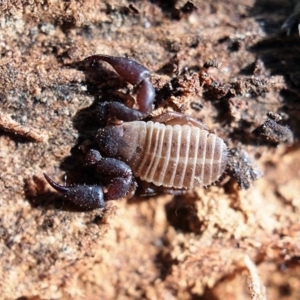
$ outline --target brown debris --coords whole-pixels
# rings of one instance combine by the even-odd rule
[[[284,126],[277,123],[283,119],[280,115],[270,112],[267,115],[267,119],[262,125],[255,129],[253,133],[263,137],[273,142],[278,143],[283,143],[292,144],[294,140],[293,134],[291,130],[286,126]]]
[[[252,186],[252,182],[263,176],[263,174],[257,168],[253,166],[253,159],[250,159],[249,154],[245,150],[241,150],[234,148],[229,149],[229,156],[228,169],[233,178],[237,181],[240,188],[244,189],[248,189]]]

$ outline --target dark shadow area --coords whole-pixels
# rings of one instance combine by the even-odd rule
[[[166,252],[162,250],[163,251],[159,251],[156,256],[155,263],[157,269],[160,273],[160,275],[159,277],[163,280],[169,275],[172,269],[172,267],[174,264],[178,264],[178,262],[172,258],[169,252],[166,253]],[[168,246],[169,245],[164,246],[167,248]]]
[[[260,25],[263,31],[268,35],[276,35],[282,32],[281,28],[283,24],[288,17],[292,13],[293,5],[292,1],[284,0],[279,1],[277,0],[256,0],[254,6],[250,9],[249,13],[249,17],[254,17]]]
[[[35,140],[29,136],[21,136],[23,135],[15,132],[11,132],[3,130],[0,127],[0,136],[5,136],[9,137],[9,139],[13,140],[15,143],[20,144],[25,144],[29,142],[36,142],[36,140]]]
[[[202,296],[197,295],[193,295],[191,299],[194,300],[220,300],[220,298],[215,295],[214,290],[215,289],[211,289],[207,287],[204,292]]]
[[[168,1],[160,0],[152,0],[151,2],[155,4],[160,7],[166,18],[168,18],[174,20],[179,20],[186,15],[187,15],[191,13],[196,10],[197,10],[197,8],[193,2],[194,1],[186,1],[182,3],[177,4],[178,0],[166,0]]]
[[[300,63],[300,39],[298,31],[298,26],[300,18],[300,12],[294,11],[296,1],[265,1],[258,0],[250,11],[250,15],[255,16],[261,27],[268,36],[263,39],[252,47],[249,50],[257,55],[257,58],[263,62],[264,66],[270,73],[270,75],[279,75],[283,76],[287,85],[287,89],[282,89],[281,94],[283,101],[280,106],[278,113],[282,113],[288,117],[283,121],[293,132],[296,139],[300,139],[300,129],[299,125],[300,111],[300,71],[299,67]]]
[[[173,198],[165,207],[166,214],[168,222],[177,230],[184,232],[193,232],[196,234],[200,234],[203,229],[203,225],[199,218],[197,214],[197,208],[195,204],[196,198],[194,200],[189,193],[188,198],[183,195],[178,195]]]

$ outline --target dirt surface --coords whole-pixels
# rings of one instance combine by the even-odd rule
[[[293,10],[293,4],[286,0],[162,1],[37,1],[6,1],[1,4],[0,33],[0,104],[0,188],[1,192],[0,205],[0,279],[1,299],[286,299],[300,299],[300,223],[299,219],[300,199],[300,106],[299,35],[293,26],[282,31],[281,27]],[[123,81],[105,62],[92,66],[83,62],[84,58],[97,53],[131,57],[151,70],[151,81],[157,92],[155,115],[165,110],[174,110],[198,118],[227,143],[232,152],[231,166],[220,181],[209,187],[196,190],[180,196],[159,195],[148,198],[137,196],[129,200],[109,201],[105,210],[82,211],[68,203],[47,184],[43,176],[43,171],[59,183],[85,183],[96,178],[84,165],[84,149],[92,144],[98,124],[93,119],[94,106],[100,101],[127,98],[137,90]]]

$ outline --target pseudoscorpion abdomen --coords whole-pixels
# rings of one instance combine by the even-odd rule
[[[150,122],[135,121],[123,124],[124,130],[123,141],[130,145],[130,149],[135,149],[136,155],[128,156],[122,158],[129,164],[135,176],[159,186],[172,187],[178,189],[192,189],[197,187],[206,186],[217,180],[223,173],[227,163],[227,147],[223,140],[215,135],[197,127],[188,125],[177,125],[173,126]],[[124,155],[128,154],[135,152],[127,150]]]

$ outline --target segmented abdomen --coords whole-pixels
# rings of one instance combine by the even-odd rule
[[[130,132],[135,132],[140,136],[136,139],[139,141],[136,149],[140,148],[140,154],[135,157],[128,163],[131,167],[135,176],[147,182],[151,182],[158,186],[189,189],[208,185],[217,180],[223,173],[227,163],[227,146],[219,137],[197,127],[186,125],[178,125],[172,126],[159,123],[155,123],[151,122],[139,122],[123,123],[125,127],[130,126]]]

